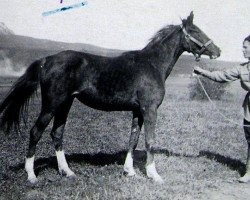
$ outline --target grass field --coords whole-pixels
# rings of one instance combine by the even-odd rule
[[[64,137],[64,148],[71,168],[78,176],[77,180],[71,181],[57,173],[57,164],[54,149],[49,134],[52,125],[47,129],[37,147],[35,167],[39,182],[37,186],[31,186],[26,182],[27,177],[24,167],[24,160],[29,136],[28,132],[39,112],[40,100],[36,99],[30,104],[30,114],[28,126],[22,128],[23,134],[20,136],[13,134],[6,136],[1,132],[0,137],[0,199],[23,199],[27,200],[36,199],[138,199],[169,199],[173,200],[182,199],[235,199],[239,200],[249,199],[250,193],[250,184],[241,184],[237,180],[245,172],[246,151],[247,146],[242,127],[229,123],[219,115],[207,101],[190,101],[188,86],[191,78],[171,77],[166,81],[166,95],[163,103],[159,109],[156,133],[157,145],[155,149],[155,156],[158,172],[166,182],[161,186],[146,177],[144,168],[145,162],[144,141],[144,134],[141,135],[138,147],[135,153],[135,166],[137,177],[130,178],[123,176],[123,165],[127,149],[132,115],[127,112],[117,112],[107,113],[91,109],[75,101],[68,118],[66,130]],[[243,116],[241,106],[245,94],[240,88],[238,82],[229,87],[227,95],[220,101],[215,101],[221,112],[241,125]],[[0,101],[4,97],[15,78],[6,78],[0,77]]]

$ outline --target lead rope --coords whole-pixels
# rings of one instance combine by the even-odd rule
[[[226,116],[222,113],[220,111],[216,105],[212,100],[208,94],[201,81],[199,75],[196,75],[196,74],[192,76],[197,77],[199,83],[201,87],[209,101],[213,106],[217,113],[225,119],[225,120],[230,122],[238,126],[249,127],[250,127],[250,125],[248,125],[240,124],[232,120]]]

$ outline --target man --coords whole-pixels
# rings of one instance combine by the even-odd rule
[[[243,44],[243,53],[244,57],[248,59],[248,62],[241,64],[241,65],[231,69],[223,71],[215,71],[211,72],[200,68],[201,67],[195,67],[194,69],[194,73],[199,74],[210,79],[214,81],[223,83],[224,82],[229,82],[234,81],[239,79],[241,83],[242,88],[248,92],[243,103],[244,113],[244,119],[243,123],[245,135],[248,145],[248,152],[246,166],[246,172],[244,176],[239,179],[240,182],[250,182],[250,104],[250,51],[250,35],[244,39]]]

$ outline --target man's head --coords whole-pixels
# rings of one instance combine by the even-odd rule
[[[248,59],[250,59],[250,35],[244,39],[243,44],[243,51],[242,49],[244,57]]]

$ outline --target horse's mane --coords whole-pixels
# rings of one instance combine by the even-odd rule
[[[167,26],[158,31],[150,40],[150,41],[146,47],[144,49],[151,47],[153,47],[155,44],[162,43],[167,39],[172,36],[172,34],[176,32],[177,30],[181,30],[179,29],[175,29],[180,26],[172,25],[167,25]]]
[[[176,29],[181,26],[171,25],[167,25],[156,33],[150,40],[150,42],[142,49],[145,50],[151,48],[155,45],[161,43],[162,43],[167,39],[171,37],[178,29],[178,31],[182,28]],[[133,50],[135,51],[130,51],[122,53],[121,55],[124,56],[124,55],[128,56],[132,56],[136,55],[141,51],[139,50]]]

